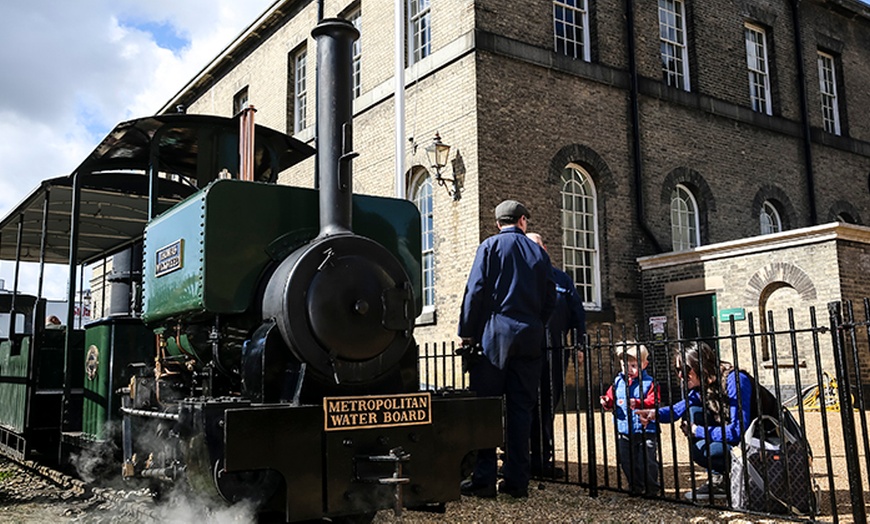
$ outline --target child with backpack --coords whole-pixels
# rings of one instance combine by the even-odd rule
[[[606,393],[599,398],[603,409],[613,411],[617,429],[617,450],[620,467],[628,480],[631,493],[649,496],[657,495],[659,491],[658,431],[655,422],[643,424],[636,411],[648,408],[655,408],[659,400],[659,389],[654,380],[646,371],[648,363],[648,351],[644,345],[633,342],[626,342],[617,346],[615,355],[622,369]]]

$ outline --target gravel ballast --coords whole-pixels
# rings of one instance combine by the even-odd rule
[[[602,492],[595,498],[589,497],[587,491],[575,485],[535,482],[527,499],[516,499],[502,494],[495,499],[483,499],[468,497],[447,504],[443,514],[409,511],[398,517],[391,511],[380,511],[375,518],[375,523],[513,523],[517,522],[626,523],[712,523],[789,522],[784,520],[756,518],[733,512],[713,510],[690,505],[628,497],[620,493]],[[113,522],[152,522],[169,523],[210,522],[252,524],[257,520],[248,508],[241,507],[214,509],[192,503],[170,499],[156,504],[144,490],[104,490],[93,488],[84,490],[77,484],[62,485],[4,458],[0,458],[0,502],[2,514],[0,521],[12,523],[76,523],[99,524]]]

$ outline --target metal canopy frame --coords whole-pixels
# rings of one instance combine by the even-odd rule
[[[147,220],[148,202],[148,178],[144,174],[128,173],[101,173],[83,176],[80,200],[78,227],[79,247],[75,257],[70,258],[70,239],[73,199],[73,176],[45,180],[0,222],[0,260],[16,260],[16,237],[19,220],[23,221],[20,261],[40,263],[43,229],[45,223],[45,264],[87,264],[116,252],[141,237]],[[196,191],[194,187],[167,181],[161,184],[160,205],[165,209]]]
[[[169,114],[148,117],[121,123],[112,130],[85,160],[77,171],[94,172],[108,170],[133,169],[146,170],[155,167],[160,171],[192,177],[200,188],[217,177],[220,170],[226,166],[237,175],[240,127],[239,119],[205,115]],[[279,131],[256,125],[254,143],[255,159],[253,169],[256,181],[275,182],[279,172],[313,155],[315,149]],[[209,160],[213,157],[221,157],[231,165],[213,165]],[[152,150],[159,156],[159,166],[150,165]]]
[[[218,166],[211,164],[206,172],[198,158],[200,152],[210,156],[220,149],[237,162],[239,127],[238,119],[204,115],[171,114],[148,117],[124,122],[115,127],[71,175],[45,180],[0,221],[0,260],[16,260],[18,226],[22,223],[21,262],[40,262],[41,240],[45,223],[45,264],[88,264],[117,252],[140,238],[149,217],[149,195],[152,190],[149,172],[162,173],[156,180],[157,212],[163,211],[220,176]],[[313,148],[283,133],[255,125],[255,179],[264,182],[275,182],[279,172],[313,155]],[[77,230],[77,247],[70,257],[71,232]],[[80,198],[74,199],[76,176],[80,177]],[[238,165],[225,166],[237,170]],[[226,151],[229,143],[235,148]]]

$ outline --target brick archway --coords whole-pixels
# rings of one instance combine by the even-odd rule
[[[786,285],[796,289],[802,301],[813,302],[817,296],[816,288],[810,276],[796,265],[786,262],[774,262],[767,265],[755,272],[749,280],[745,290],[745,295],[748,303],[760,303],[764,298],[766,293],[770,293],[772,289]]]
[[[803,302],[810,302],[815,300],[817,295],[816,288],[808,274],[796,265],[785,262],[775,262],[765,266],[756,272],[750,279],[745,290],[747,303],[753,303],[757,305],[759,327],[762,333],[774,328],[768,322],[769,301],[775,292],[787,287],[797,294],[797,298]],[[767,337],[761,337],[761,355],[763,361],[770,361],[773,349]],[[791,304],[796,308],[800,304]]]

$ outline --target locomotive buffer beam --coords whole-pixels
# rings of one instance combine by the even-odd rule
[[[357,479],[362,482],[371,482],[386,485],[392,485],[395,490],[395,497],[394,514],[398,517],[402,516],[403,485],[411,483],[411,479],[407,477],[403,477],[402,467],[403,463],[410,461],[411,455],[405,452],[403,448],[399,447],[390,450],[389,454],[385,455],[364,455],[355,457],[355,463],[362,461],[386,463],[395,462],[395,471],[391,477],[360,478],[357,474]]]
[[[290,522],[367,513],[394,507],[398,491],[390,487],[402,485],[401,500],[404,507],[419,508],[460,499],[461,464],[466,454],[472,450],[495,447],[503,442],[501,397],[482,397],[432,398],[431,423],[420,425],[327,430],[323,405],[292,406],[284,404],[240,406],[226,409],[223,428],[225,469],[229,473],[266,469],[277,470],[285,479],[285,515]],[[389,457],[399,468],[392,468],[379,457]],[[377,478],[377,482],[363,482],[360,477]],[[399,471],[391,479],[390,470]]]

